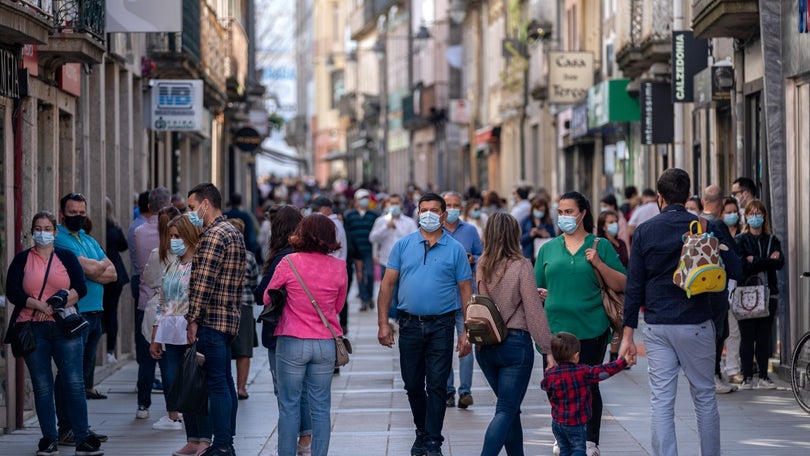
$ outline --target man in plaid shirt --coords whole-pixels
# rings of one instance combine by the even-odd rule
[[[237,409],[237,397],[231,370],[231,342],[238,332],[241,311],[240,306],[246,272],[246,251],[243,236],[222,214],[221,207],[222,200],[221,193],[212,183],[198,184],[188,194],[189,219],[195,226],[203,227],[199,244],[194,255],[189,283],[189,303],[187,336],[189,343],[197,342],[197,351],[204,355],[209,397],[209,418],[213,439],[211,446],[202,454],[206,456],[217,455],[235,456],[233,442]]]
[[[629,365],[635,364],[627,355],[610,363],[597,366],[579,364],[580,341],[572,334],[560,331],[552,338],[551,345],[552,355],[558,364],[547,371],[540,387],[547,392],[552,409],[552,430],[560,449],[560,455],[586,456],[586,424],[592,414],[590,385],[602,381],[619,372]]]

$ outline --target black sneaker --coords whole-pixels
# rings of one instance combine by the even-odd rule
[[[413,444],[410,452],[411,456],[425,456],[427,453],[427,449],[424,442],[424,435],[417,434],[416,438]]]
[[[66,446],[75,446],[76,442],[75,443],[75,438],[71,429],[66,432],[59,434],[58,440],[58,444]]]
[[[446,403],[446,407],[451,408],[456,406],[455,399],[455,394],[453,393],[449,393],[447,397]]]
[[[55,441],[44,437],[40,439],[38,446],[38,451],[36,452],[36,456],[58,456],[59,453],[57,440]]]
[[[221,448],[214,448],[213,446],[209,446],[200,456],[236,456],[235,450],[232,445],[229,445],[228,448],[223,449]]]
[[[96,438],[100,442],[104,442],[108,441],[108,436],[106,435],[97,433],[91,429],[88,429],[88,433]]]
[[[76,446],[75,455],[78,456],[104,456],[104,451],[100,449],[101,443],[94,435],[90,435]]]

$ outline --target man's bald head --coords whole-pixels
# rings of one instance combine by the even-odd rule
[[[723,208],[723,196],[722,189],[717,185],[712,184],[706,187],[702,195],[702,201],[705,213],[714,215],[720,218]]]

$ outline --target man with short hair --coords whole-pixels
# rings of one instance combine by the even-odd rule
[[[401,373],[416,428],[416,438],[411,449],[411,456],[441,456],[443,420],[446,412],[445,397],[446,384],[452,363],[455,314],[472,294],[470,266],[464,248],[442,229],[442,223],[447,216],[445,200],[435,193],[426,193],[421,197],[418,207],[420,229],[398,240],[392,248],[378,298],[378,341],[385,346],[390,347],[395,343],[388,317],[394,290],[398,284],[397,305],[399,316],[399,345]],[[471,347],[465,333],[461,333],[456,348],[461,358],[470,353]]]
[[[256,255],[260,255],[256,240],[256,225],[257,223],[252,215],[246,211],[242,209],[242,203],[243,201],[241,193],[233,193],[230,197],[229,203],[230,209],[222,213],[228,218],[236,218],[242,220],[245,226],[244,235],[245,245],[246,249],[252,252]]]
[[[182,194],[178,193],[174,193],[171,198],[171,204],[179,210],[181,214],[186,213],[187,211],[186,203],[185,198]]]
[[[88,323],[88,327],[82,331],[81,336],[84,340],[83,367],[84,385],[87,399],[106,399],[106,396],[96,390],[94,384],[94,373],[97,347],[102,335],[101,318],[103,311],[103,285],[117,280],[117,273],[114,265],[107,257],[104,251],[97,241],[86,233],[82,228],[87,218],[87,200],[81,193],[69,193],[60,199],[60,214],[61,224],[57,226],[58,234],[53,246],[71,251],[77,256],[85,275],[88,293],[76,303],[79,311]],[[55,402],[58,420],[59,443],[65,445],[77,445],[81,447],[88,446],[98,450],[95,439],[101,441],[106,440],[106,436],[92,434],[85,442],[76,442],[71,430],[64,389],[59,386],[63,380],[57,372],[55,395]],[[104,454],[92,452],[92,448],[85,454]]]
[[[189,343],[197,342],[197,351],[204,355],[209,401],[209,419],[213,433],[213,440],[210,447],[201,454],[205,456],[234,456],[233,439],[235,433],[237,409],[237,396],[231,370],[231,342],[238,332],[241,311],[240,306],[246,272],[246,250],[242,234],[224,217],[221,210],[222,198],[218,189],[210,183],[196,185],[188,194],[189,217],[193,225],[202,228],[200,239],[193,258],[189,282],[189,301],[187,337]]]
[[[460,193],[453,191],[442,193],[446,203],[447,213],[442,228],[464,247],[470,268],[472,277],[475,277],[475,266],[478,259],[483,252],[481,240],[475,227],[466,223],[459,218],[462,208],[462,199]],[[459,358],[459,386],[458,391],[459,397],[457,405],[464,410],[474,403],[471,393],[471,388],[474,360],[472,354]],[[447,394],[446,405],[451,408],[456,406],[455,397],[456,389],[454,385],[454,373],[451,365],[451,371],[447,381]],[[456,331],[459,337],[464,331],[464,313],[459,309],[455,316],[455,323]],[[471,278],[471,286],[474,292],[476,287]]]
[[[756,184],[751,178],[745,177],[739,177],[733,181],[732,185],[731,196],[735,198],[738,202],[741,215],[740,220],[745,224],[744,211],[746,206],[751,200],[756,199],[758,194]]]
[[[643,223],[660,213],[657,201],[657,196],[656,192],[649,188],[643,190],[641,198],[642,203],[632,211],[632,214],[628,223],[628,227],[631,238],[634,234],[636,228]]]
[[[378,216],[376,212],[369,209],[370,201],[370,194],[368,190],[362,188],[355,191],[354,196],[354,208],[344,213],[344,223],[349,247],[348,252],[348,259],[354,263],[361,302],[361,311],[365,311],[374,307],[373,297],[374,279],[374,270],[373,251],[369,235]]]
[[[136,359],[138,366],[138,375],[136,383],[137,399],[136,419],[148,419],[150,415],[149,409],[152,401],[151,394],[155,380],[155,373],[156,365],[160,364],[162,370],[165,365],[165,359],[156,360],[151,356],[149,351],[150,341],[145,338],[142,331],[143,322],[147,305],[156,292],[146,280],[139,280],[139,297],[135,311],[135,328],[134,335],[135,339]],[[158,213],[163,207],[170,204],[171,192],[165,187],[157,187],[149,192],[148,199],[148,219],[133,232],[134,247],[133,251],[138,267],[137,272],[140,278],[146,269],[151,252],[159,246]]]
[[[689,197],[691,185],[689,176],[683,169],[671,168],[663,172],[657,183],[658,194],[656,204],[661,206],[661,213],[638,226],[633,241],[625,291],[623,338],[619,356],[630,355],[633,360],[637,355],[634,334],[641,306],[645,306],[645,325],[643,337],[647,355],[651,398],[652,453],[658,455],[678,455],[674,416],[674,407],[680,369],[684,372],[689,384],[696,415],[700,454],[708,456],[720,455],[720,425],[714,379],[715,337],[709,292],[687,297],[686,292],[673,282],[673,274],[678,266],[683,245],[683,237],[697,217],[687,212],[684,205]],[[708,228],[727,248],[720,251],[728,277],[736,279],[742,275],[741,261],[728,246],[729,241],[713,222],[707,222]],[[698,450],[686,452],[698,455]]]
[[[516,188],[514,192],[515,204],[510,213],[520,223],[528,216],[531,210],[531,204],[529,200],[529,188],[522,186]]]

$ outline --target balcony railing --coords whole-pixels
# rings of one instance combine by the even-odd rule
[[[692,25],[695,37],[700,39],[720,37],[727,37],[745,39],[759,32],[758,0],[693,0],[692,7]]]
[[[0,0],[0,38],[0,43],[45,44],[53,27],[53,9],[52,0]]]
[[[105,15],[105,4],[104,0],[55,0],[53,3],[53,17],[55,29],[60,32],[88,33],[98,40],[104,43]]]
[[[227,34],[225,29],[221,24],[214,10],[206,3],[202,8],[200,35],[201,46],[200,65],[203,75],[213,88],[223,94],[225,93],[225,83],[226,75],[225,70]]]
[[[631,19],[630,41],[616,52],[616,60],[617,64],[626,77],[635,78],[650,68],[653,63],[666,62],[671,58],[671,29],[673,17],[672,4],[671,0],[631,0]]]

